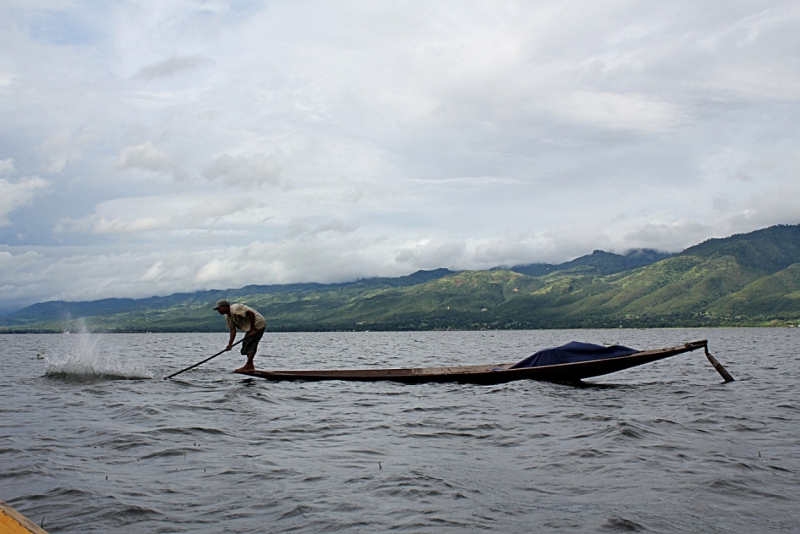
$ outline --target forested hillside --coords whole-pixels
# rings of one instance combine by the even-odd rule
[[[218,290],[137,300],[115,299],[79,303],[53,302],[34,305],[2,320],[2,332],[57,331],[79,328],[79,319],[92,331],[223,331],[225,322],[211,308],[216,299],[227,298],[254,306],[267,318],[269,330],[362,330],[619,327],[759,325],[797,324],[800,320],[800,226],[776,226],[750,233],[709,240],[673,256],[645,249],[621,255],[600,251],[560,265],[537,264],[484,271],[421,271],[405,277],[373,279],[341,284],[302,284],[275,286],[250,286],[234,290]]]

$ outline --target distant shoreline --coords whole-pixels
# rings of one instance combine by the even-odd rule
[[[452,328],[428,329],[292,329],[267,329],[266,333],[378,333],[401,332],[481,332],[504,331],[517,331],[522,332],[556,330],[658,330],[669,329],[721,329],[744,328],[767,328],[771,329],[786,328],[800,328],[800,324],[788,323],[777,324],[749,324],[727,325],[681,325],[659,326],[625,326],[613,327],[609,326],[530,328],[483,328],[461,329]],[[84,333],[95,334],[227,334],[228,330],[153,330],[149,331],[139,330],[51,330],[47,329],[25,330],[0,330],[0,335],[39,334],[80,334]]]
[[[224,329],[224,323],[211,308],[219,298],[248,304],[267,318],[269,332],[506,330],[721,327],[781,327],[800,324],[800,225],[779,225],[756,231],[703,242],[672,256],[645,249],[625,256],[599,251],[560,265],[535,264],[475,271],[423,270],[397,278],[374,278],[336,284],[251,285],[236,289],[202,291],[141,299],[113,298],[82,302],[54,301],[39,303],[0,318],[0,333],[81,331],[133,333],[150,332],[216,332]]]

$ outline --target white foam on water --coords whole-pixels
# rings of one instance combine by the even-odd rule
[[[65,332],[50,354],[45,355],[46,376],[72,377],[86,379],[106,378],[113,379],[148,379],[153,377],[153,373],[147,370],[143,365],[135,363],[113,352],[113,336],[89,333],[85,329],[77,334]]]

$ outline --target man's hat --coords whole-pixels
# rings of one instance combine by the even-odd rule
[[[230,305],[229,301],[225,299],[222,299],[217,302],[215,307],[212,309],[217,310],[223,306],[230,306]]]

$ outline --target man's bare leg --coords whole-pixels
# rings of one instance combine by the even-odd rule
[[[247,355],[247,363],[242,367],[238,369],[235,370],[237,371],[254,371],[255,369],[253,361],[254,360],[255,352]]]

